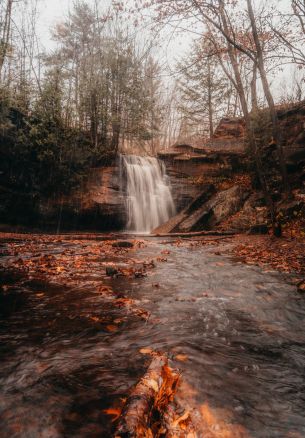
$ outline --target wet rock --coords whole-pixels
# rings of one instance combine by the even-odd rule
[[[187,173],[185,167],[181,168],[181,170],[179,166],[174,166],[169,163],[165,161],[170,184],[173,197],[175,205],[177,212],[179,212],[186,208],[202,191],[202,189],[200,185],[193,184],[191,179]],[[192,166],[195,167],[197,168],[199,166]]]
[[[267,224],[255,224],[251,226],[248,232],[248,234],[268,234],[269,229]]]
[[[121,230],[126,222],[126,211],[123,197],[120,190],[119,177],[119,171],[117,166],[109,166],[95,169],[92,169],[90,176],[82,188],[77,190],[69,195],[50,199],[43,199],[38,202],[36,207],[38,220],[45,227],[50,229],[71,230]]]
[[[162,234],[166,234],[174,232],[181,222],[186,218],[186,214],[185,210],[184,210],[171,218],[166,223],[161,225],[152,231],[152,234],[156,234],[157,235]]]
[[[137,278],[142,278],[147,276],[147,274],[144,268],[142,269],[136,270],[134,273],[134,277]]]
[[[118,269],[113,266],[107,266],[106,269],[106,275],[109,276],[113,277],[114,276],[118,274],[119,273]]]
[[[297,284],[298,292],[303,293],[305,293],[305,280],[303,280]]]
[[[134,244],[132,242],[128,241],[117,241],[118,242],[114,242],[112,245],[113,248],[133,248],[134,246]]]
[[[230,216],[239,211],[243,206],[245,201],[250,194],[243,188],[239,186],[234,186],[226,190],[219,192],[211,198],[211,199],[196,210],[179,225],[179,231],[196,231],[202,229],[209,229],[219,224]]]
[[[169,219],[169,221],[156,228],[152,233],[157,234],[171,233],[172,232],[179,231],[179,224],[183,222],[188,216],[194,212],[206,202],[208,201],[215,192],[215,186],[211,184],[207,184],[202,187],[202,193],[195,197],[191,203],[183,210],[173,217]]]
[[[156,234],[164,232],[188,232],[204,230],[208,230],[218,225],[222,222],[239,211],[240,211],[249,195],[248,191],[239,186],[234,186],[226,190],[221,191],[213,195],[214,187],[211,185],[205,193],[199,195],[187,208],[164,224],[153,231]],[[250,228],[248,223],[245,228],[246,229]]]

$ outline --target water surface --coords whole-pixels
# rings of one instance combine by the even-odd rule
[[[168,353],[174,364],[183,370],[183,379],[194,391],[194,402],[199,406],[206,404],[212,409],[229,413],[230,421],[243,426],[249,436],[259,438],[305,437],[305,334],[304,329],[305,301],[281,274],[242,264],[228,257],[216,255],[214,247],[177,246],[147,239],[148,246],[118,255],[115,262],[130,262],[130,258],[142,260],[155,260],[155,268],[149,269],[147,277],[130,279],[122,278],[106,278],[103,254],[92,262],[90,271],[81,269],[71,274],[82,279],[81,287],[70,287],[22,276],[2,275],[5,293],[1,295],[0,326],[1,359],[0,384],[1,437],[110,437],[114,428],[110,417],[103,410],[117,406],[144,372],[149,362],[149,357],[139,352],[144,347]],[[116,296],[134,299],[136,305],[150,313],[149,321],[145,321],[124,307],[114,307],[110,298],[98,292],[90,281],[98,279],[114,288]],[[90,246],[90,241],[75,242],[59,241],[43,245],[44,254],[58,255],[64,251],[72,258],[85,253]],[[2,264],[8,266],[11,260],[4,242]]]

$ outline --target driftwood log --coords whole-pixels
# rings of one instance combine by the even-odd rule
[[[119,420],[115,435],[116,438],[151,438],[159,436],[162,415],[170,401],[172,401],[177,388],[180,375],[169,367],[166,356],[156,355],[153,359],[146,373],[132,391],[126,403]]]

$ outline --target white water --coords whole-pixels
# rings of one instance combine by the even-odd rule
[[[131,155],[121,155],[120,162],[121,174],[122,181],[126,181],[126,187],[122,188],[126,191],[126,198],[127,216],[128,220],[127,225],[128,230],[139,233],[148,233],[169,219],[175,212],[175,208],[164,164],[156,158],[150,157],[143,157]]]

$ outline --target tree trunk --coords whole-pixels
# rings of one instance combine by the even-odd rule
[[[275,206],[263,171],[263,167],[260,155],[257,149],[256,142],[252,127],[251,117],[249,112],[244,88],[240,72],[237,58],[232,45],[227,40],[227,47],[230,60],[234,73],[235,81],[235,85],[240,101],[244,117],[251,153],[255,161],[256,169],[260,183],[269,212],[273,230],[273,234],[276,235],[277,231]],[[229,29],[225,13],[223,8],[220,8],[220,14],[224,30],[228,35]]]
[[[254,13],[251,0],[247,0],[248,12],[251,24],[252,32],[256,49],[257,55],[257,64],[260,74],[262,84],[264,92],[268,105],[272,123],[272,127],[273,137],[276,143],[278,151],[280,163],[283,185],[285,192],[289,191],[287,172],[282,146],[282,142],[279,123],[275,106],[274,100],[272,95],[270,89],[265,68],[264,61],[263,53],[261,45],[258,34]]]
[[[257,89],[257,65],[254,61],[253,66],[252,74],[251,87],[251,110],[252,112],[256,112],[258,108]]]
[[[214,131],[213,120],[213,113],[212,94],[212,88],[211,71],[210,60],[208,60],[208,103],[209,123],[209,135],[211,139],[213,136]]]
[[[0,80],[1,78],[2,70],[5,60],[8,48],[8,46],[10,38],[11,25],[12,13],[13,0],[8,0],[6,9],[5,18],[3,29],[1,45],[0,50]]]

